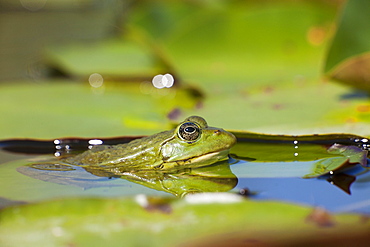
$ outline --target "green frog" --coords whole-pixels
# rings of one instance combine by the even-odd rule
[[[209,127],[206,121],[202,117],[196,116],[192,116],[187,118],[173,130],[161,132],[144,138],[134,140],[125,144],[111,145],[98,145],[85,152],[73,157],[67,158],[64,162],[94,169],[121,173],[125,171],[146,170],[163,170],[200,167],[212,164],[222,160],[228,159],[229,149],[236,143],[236,139],[234,135],[220,128]]]

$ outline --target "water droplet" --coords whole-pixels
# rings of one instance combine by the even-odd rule
[[[99,139],[92,139],[87,142],[91,145],[99,145],[103,144],[103,141]]]

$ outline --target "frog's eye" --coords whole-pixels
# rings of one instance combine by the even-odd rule
[[[190,122],[185,122],[187,123],[184,123],[180,126],[179,131],[178,133],[181,138],[186,141],[194,141],[198,138],[200,134],[200,130],[198,126],[194,123]]]

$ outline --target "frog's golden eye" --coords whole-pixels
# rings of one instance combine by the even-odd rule
[[[191,142],[197,140],[200,135],[200,130],[198,126],[194,123],[190,122],[185,122],[187,123],[183,123],[180,127],[178,133],[180,137],[181,138],[186,141]]]

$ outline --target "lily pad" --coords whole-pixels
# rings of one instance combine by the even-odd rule
[[[50,64],[62,71],[85,80],[93,73],[98,73],[107,79],[112,78],[126,81],[151,79],[152,76],[160,73],[166,70],[160,64],[158,60],[138,45],[131,42],[125,41],[119,40],[108,40],[104,42],[96,43],[88,45],[84,44],[75,44],[47,48],[47,58]]]
[[[74,136],[83,137],[97,137],[120,136],[124,133],[142,135],[155,133],[171,127],[171,123],[167,121],[167,116],[173,109],[179,109],[193,108],[197,101],[186,89],[156,89],[150,85],[149,92],[143,91],[142,84],[131,84],[122,86],[107,82],[104,87],[97,89],[87,84],[81,84],[69,81],[56,81],[43,84],[22,83],[9,86],[1,85],[0,110],[4,120],[0,122],[0,128],[8,130],[0,134],[0,139],[11,138],[53,138]],[[143,82],[145,87],[147,82]]]
[[[367,164],[367,152],[359,147],[355,141],[363,139],[359,136],[342,134],[301,136],[269,135],[247,132],[239,132],[234,132],[238,139],[238,143],[231,149],[231,155],[236,158],[247,161],[247,163],[240,163],[232,167],[232,171],[240,177],[300,177],[309,178],[321,176],[341,169],[347,167],[352,164],[360,164],[365,167]],[[352,145],[340,145],[335,142],[345,142],[352,143]]]
[[[182,200],[151,199],[139,196],[134,199],[117,199],[113,200],[97,199],[75,199],[54,201],[5,209],[0,212],[1,220],[0,233],[2,237],[0,241],[2,246],[60,246],[71,245],[86,246],[106,244],[113,246],[122,246],[122,243],[129,246],[149,245],[154,246],[171,246],[183,244],[191,246],[200,241],[203,245],[213,239],[227,239],[231,237],[236,241],[253,241],[253,243],[271,243],[284,245],[304,239],[311,241],[325,241],[320,237],[325,231],[325,238],[330,238],[332,242],[339,236],[366,236],[370,228],[369,221],[363,220],[357,215],[332,215],[321,209],[315,210],[305,207],[273,202],[254,202],[240,198],[233,203],[230,197],[225,197],[224,203],[211,203],[223,195],[215,194],[208,199],[208,203],[203,200],[198,202],[195,197]],[[282,228],[285,231],[275,231]]]

